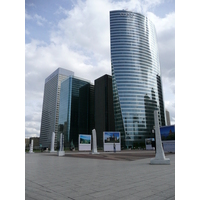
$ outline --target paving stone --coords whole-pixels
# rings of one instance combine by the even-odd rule
[[[175,195],[175,154],[166,155],[171,159],[171,165],[166,166],[160,165],[153,166],[149,164],[152,153],[146,152],[147,156],[145,159],[145,151],[137,152],[124,153],[126,159],[122,159],[123,153],[122,151],[119,157],[117,154],[108,154],[104,153],[102,157],[91,157],[87,156],[82,152],[74,154],[73,153],[69,156],[59,157],[55,155],[40,153],[31,155],[29,154],[25,154],[25,195],[26,199],[35,200],[46,200],[44,199],[53,200],[84,200],[111,199],[135,200],[146,199],[153,200],[174,199]],[[137,159],[133,158],[137,153]],[[107,155],[106,159],[102,158]],[[115,156],[113,160],[111,156]]]

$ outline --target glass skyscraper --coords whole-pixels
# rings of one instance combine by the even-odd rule
[[[113,98],[115,122],[115,131],[121,131],[121,137],[122,146],[128,147],[134,145],[134,143],[144,143],[146,137],[154,137],[152,130],[154,126],[154,110],[159,110],[160,127],[165,125],[165,117],[164,106],[160,73],[160,66],[159,57],[155,27],[151,21],[146,17],[138,13],[122,10],[117,10],[115,11],[110,11],[110,31],[111,53],[112,80],[113,88]]]
[[[80,127],[79,126],[79,89],[89,83],[89,81],[87,81],[74,77],[69,77],[68,79],[64,80],[61,84],[60,97],[59,116],[58,127],[57,144],[59,147],[59,137],[60,133],[64,133],[64,145],[65,147],[69,147],[71,142],[73,141],[73,143],[77,148],[78,144],[78,136]]]
[[[93,129],[95,128],[94,103],[94,85],[89,83],[80,88],[79,91],[79,117],[78,122],[79,130],[79,134],[91,134]]]
[[[65,79],[70,76],[74,76],[74,72],[61,68],[59,68],[56,70],[50,75],[45,79],[44,93],[43,100],[42,116],[41,120],[40,137],[40,144],[45,148],[50,148],[51,142],[52,132],[55,132],[55,137],[57,136],[58,126],[59,109],[60,99],[60,91],[61,81]],[[57,143],[55,141],[55,149]]]
[[[114,115],[113,102],[112,80],[112,76],[105,74],[107,75],[102,76],[98,78],[94,81],[95,83],[95,127],[97,135],[97,146],[103,148],[103,132],[106,131],[115,131]]]

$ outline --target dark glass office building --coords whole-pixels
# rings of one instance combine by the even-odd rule
[[[113,98],[115,122],[115,130],[121,132],[121,137],[122,146],[128,147],[129,146],[133,146],[137,143],[144,143],[145,138],[154,137],[152,131],[154,124],[154,116],[153,114],[155,109],[159,110],[159,114],[160,126],[165,126],[165,117],[160,70],[160,66],[159,57],[155,27],[151,21],[146,17],[138,13],[122,10],[117,10],[115,11],[110,11],[110,31],[111,53],[111,58],[113,93]]]
[[[93,129],[95,128],[94,111],[94,85],[93,85],[89,83],[79,89],[79,119],[78,124],[79,130],[79,134],[91,134]]]
[[[103,132],[106,131],[115,131],[114,113],[113,104],[113,99],[112,80],[112,76],[108,75],[105,75],[95,80],[95,125],[97,136],[97,146],[99,147],[103,147]]]
[[[87,81],[74,77],[69,77],[68,79],[64,80],[61,84],[60,96],[59,117],[58,129],[57,144],[59,148],[59,139],[60,133],[64,133],[64,146],[66,147],[70,147],[71,140],[73,143],[77,148],[78,144],[79,125],[78,120],[79,122],[79,89],[83,86],[89,83],[89,81]]]

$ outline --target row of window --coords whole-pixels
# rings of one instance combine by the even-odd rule
[[[146,27],[148,26],[142,25],[138,26],[138,22],[133,22],[133,21],[129,23],[124,23],[124,21],[120,21],[118,22],[114,21],[110,23],[110,32],[113,33],[114,31],[119,32],[123,30],[129,31],[130,30],[132,32],[138,31],[139,32],[143,31],[142,35],[143,34],[151,34],[151,37],[153,38],[157,37],[156,36],[150,33],[154,32],[154,27],[152,26]]]
[[[127,26],[125,30],[121,29],[123,30],[116,29],[118,30],[114,30],[110,31],[113,32],[112,37],[111,39],[124,38],[133,39],[146,42],[149,43],[149,41],[156,41],[156,38],[151,35],[147,34],[144,30],[133,31],[129,29],[127,29]]]
[[[118,61],[113,63],[111,63],[112,69],[113,74],[118,74],[116,73],[122,74],[120,73],[127,72],[127,73],[130,72],[130,73],[132,72],[134,73],[138,71],[139,72],[145,72],[145,71],[147,72],[151,71],[152,75],[156,75],[161,73],[158,72],[160,72],[158,66],[159,68],[159,63],[158,63],[154,65],[147,64],[143,63],[137,63],[122,61]],[[147,74],[150,75],[150,73]]]

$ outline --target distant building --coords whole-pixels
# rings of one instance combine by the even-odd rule
[[[25,148],[26,150],[30,148],[29,147],[30,142],[29,138],[25,138]]]
[[[112,80],[112,76],[108,75],[105,75],[95,80],[95,127],[97,135],[97,146],[99,147],[103,147],[103,132],[106,131],[115,131],[114,113],[113,106],[113,99]]]
[[[57,136],[58,128],[59,107],[60,103],[60,89],[61,81],[65,79],[70,76],[74,76],[74,72],[62,68],[58,68],[58,69],[45,79],[44,93],[43,100],[42,116],[41,120],[40,139],[40,144],[41,144],[43,148],[50,148],[51,142],[52,132],[55,132],[55,137]],[[55,142],[55,149],[57,143]],[[55,140],[56,141],[56,137]]]
[[[79,129],[81,129],[81,127],[79,127],[79,92],[80,88],[88,84],[89,82],[76,77],[69,77],[68,79],[64,80],[61,84],[60,96],[59,115],[58,127],[57,144],[59,148],[59,139],[60,133],[64,133],[64,146],[66,147],[70,147],[70,144],[73,140],[73,143],[77,148],[78,144],[78,139]]]
[[[29,140],[29,144],[31,144],[31,140],[33,140],[33,149],[40,149],[40,137],[30,137]]]
[[[29,138],[25,138],[26,150],[29,150],[30,148],[31,140],[33,140],[33,149],[40,149],[40,141],[39,143],[40,139],[39,137],[31,137]]]
[[[170,118],[170,114],[168,110],[166,110],[166,116],[167,126],[170,126],[171,124]]]

